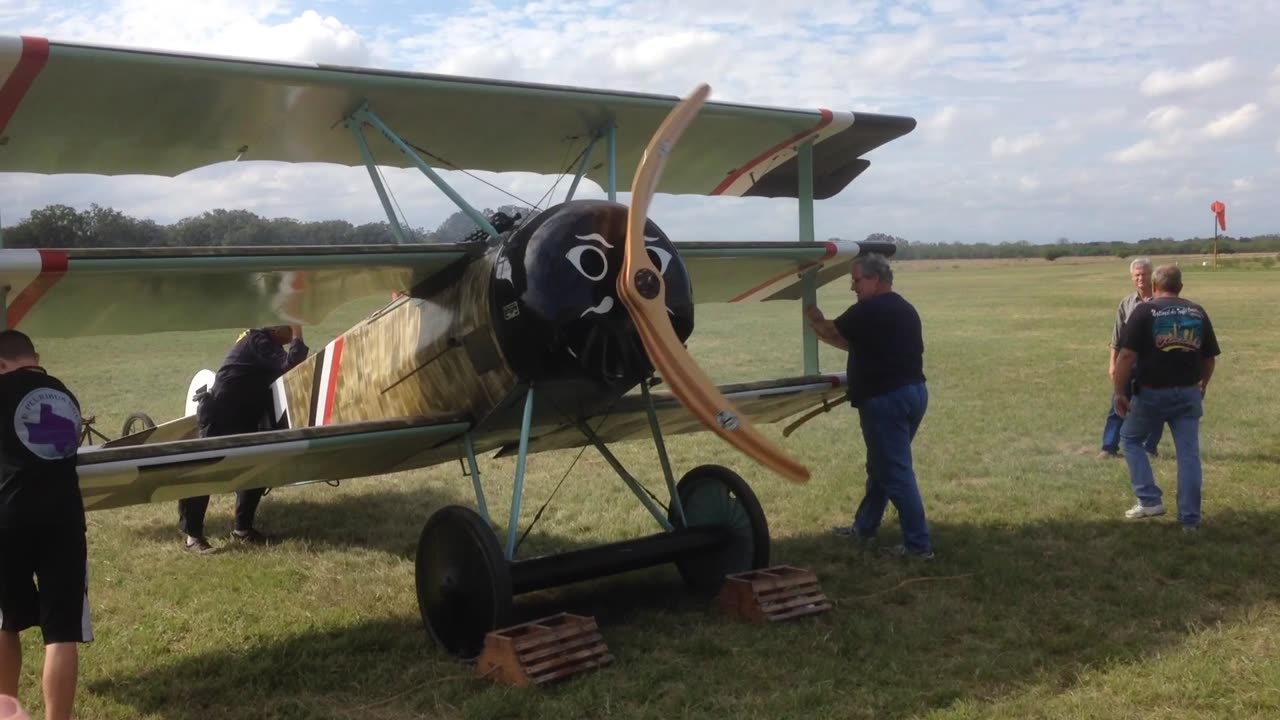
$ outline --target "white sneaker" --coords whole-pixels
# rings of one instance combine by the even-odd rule
[[[1166,512],[1163,504],[1159,504],[1152,506],[1144,506],[1139,503],[1135,505],[1125,512],[1125,517],[1131,519],[1138,519],[1162,515]]]

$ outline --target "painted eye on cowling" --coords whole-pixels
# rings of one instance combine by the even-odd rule
[[[607,258],[601,249],[592,245],[581,245],[570,249],[565,256],[583,276],[591,280],[596,281],[603,279],[608,269]]]
[[[659,247],[651,246],[646,248],[651,260],[659,269],[659,273],[664,275],[672,256],[670,252]]]

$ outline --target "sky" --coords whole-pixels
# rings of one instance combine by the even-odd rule
[[[780,106],[891,113],[917,118],[917,130],[868,154],[872,167],[834,198],[816,203],[816,236],[857,239],[879,231],[917,242],[1112,241],[1212,235],[1214,200],[1226,203],[1229,235],[1280,233],[1280,56],[1270,49],[1280,32],[1280,4],[1270,0],[890,0],[735,0],[583,0],[479,3],[385,0],[204,0],[192,4],[161,0],[0,0],[0,35],[36,34],[50,39],[684,95],[699,81],[711,84],[713,100]],[[368,222],[386,219],[364,168],[256,162],[212,165],[175,178],[0,174],[0,214],[7,225],[53,202],[84,209],[93,202],[165,224],[218,207],[248,209],[267,217]],[[799,229],[796,200],[658,196],[649,215],[675,240],[794,240]],[[411,226],[433,229],[455,209],[417,170],[383,169]],[[478,173],[480,179],[534,201],[556,182],[555,176]],[[476,207],[494,207],[512,200],[465,174],[443,174]],[[602,188],[584,180],[578,197],[604,197]]]

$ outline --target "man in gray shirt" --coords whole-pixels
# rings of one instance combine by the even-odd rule
[[[1122,298],[1118,306],[1110,346],[1109,378],[1114,381],[1117,371],[1117,362],[1122,331],[1127,321],[1139,305],[1153,298],[1152,278],[1153,266],[1149,258],[1141,257],[1130,262],[1130,273],[1135,291]],[[1124,419],[1117,414],[1113,396],[1105,422],[1099,458],[1119,458],[1120,431]],[[1143,444],[1146,451],[1153,458],[1158,455],[1158,445],[1162,436],[1163,427],[1157,424]],[[1130,376],[1126,398],[1132,397],[1133,389],[1138,382],[1136,365]]]

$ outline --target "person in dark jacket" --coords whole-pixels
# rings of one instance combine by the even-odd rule
[[[271,385],[286,372],[304,360],[310,352],[303,341],[301,326],[273,326],[246,330],[228,353],[217,373],[212,388],[198,401],[197,418],[200,437],[205,438],[255,432],[270,424],[273,403]],[[205,536],[204,521],[209,501],[208,495],[178,500],[179,526],[184,535],[186,550],[202,554],[215,551]],[[257,488],[236,492],[235,526],[230,536],[231,541],[255,544],[270,544],[274,539],[254,528],[255,514],[265,489]]]
[[[79,402],[66,386],[44,370],[30,338],[18,330],[0,331],[0,695],[16,697],[22,662],[21,632],[39,624],[45,645],[43,687],[47,718],[70,719],[78,680],[78,644],[92,641],[87,592],[87,551],[85,514],[77,470],[77,454],[82,426]]]

